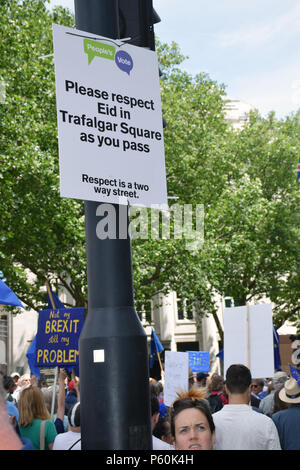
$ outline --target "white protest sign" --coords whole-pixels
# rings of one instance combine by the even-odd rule
[[[243,364],[250,368],[252,377],[257,378],[272,377],[274,373],[274,354],[273,335],[272,308],[271,304],[248,305],[248,313],[246,306],[231,308],[225,308],[224,313],[224,371],[226,371],[231,364]]]
[[[188,376],[189,360],[189,356],[187,352],[177,352],[165,351],[165,372],[164,395],[164,401],[167,406],[171,406],[173,402],[177,397],[177,393],[188,390]]]
[[[93,34],[53,24],[53,31],[59,149],[60,183],[60,193],[62,197],[119,204],[124,199],[131,205],[151,207],[153,205],[167,209],[167,197],[162,118],[158,62],[156,53],[152,51]]]

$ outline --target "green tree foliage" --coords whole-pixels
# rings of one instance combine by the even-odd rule
[[[180,296],[197,301],[199,314],[213,313],[222,338],[222,328],[217,319],[215,301],[216,295],[233,297],[236,305],[244,305],[249,301],[259,301],[268,297],[274,304],[274,323],[278,327],[287,319],[298,321],[300,310],[299,257],[297,250],[299,242],[299,187],[295,177],[299,152],[299,114],[279,121],[272,112],[265,120],[256,113],[251,113],[250,121],[239,131],[232,129],[224,119],[224,89],[202,74],[194,78],[180,71],[176,63],[168,64],[172,67],[162,83],[162,98],[164,111],[168,124],[164,134],[165,138],[168,195],[177,196],[179,204],[204,204],[205,218],[205,237],[203,247],[197,253],[186,250],[185,241],[163,240],[151,246],[147,240],[139,247],[144,256],[142,262],[144,276],[139,284],[142,291],[148,283],[152,288],[164,279],[165,285],[175,289]],[[140,274],[141,262],[140,258],[135,272]],[[171,55],[174,61],[174,44]]]
[[[231,169],[227,172],[228,182],[227,186],[209,212],[206,227],[206,247],[205,262],[210,281],[219,294],[228,295],[234,298],[237,305],[243,305],[253,299],[257,301],[267,296],[275,305],[274,312],[274,322],[278,327],[288,318],[295,320],[300,311],[299,256],[297,249],[299,242],[299,188],[296,178],[296,171],[299,154],[299,136],[290,129],[299,128],[299,114],[281,121],[277,120],[272,112],[267,119],[261,119],[258,114],[253,113],[248,124],[238,132],[232,132],[225,148],[228,163]]]
[[[224,87],[211,80],[208,75],[202,74],[192,77],[178,68],[184,58],[174,43],[170,45],[158,43],[157,51],[159,55],[160,67],[164,74],[161,81],[162,106],[167,125],[164,135],[168,196],[178,198],[169,202],[171,207],[175,204],[181,206],[184,212],[184,205],[191,205],[195,213],[197,205],[210,206],[226,181],[222,174],[225,159],[221,146],[227,132],[227,124],[224,118]],[[199,263],[199,253],[187,249],[188,236],[183,235],[182,239],[174,239],[172,232],[174,221],[172,217],[171,222],[171,238],[165,240],[160,232],[159,239],[133,240],[133,259],[136,297],[139,304],[146,302],[152,295],[160,290],[174,289],[181,298],[187,297],[190,301],[197,301],[199,313],[210,313],[216,309],[207,280],[207,275]],[[149,215],[149,222],[154,214]]]
[[[0,3],[1,38],[0,43],[0,77],[5,86],[5,96],[0,105],[0,152],[1,156],[0,183],[1,208],[0,215],[0,263],[8,282],[25,304],[35,309],[45,305],[45,298],[40,289],[45,283],[46,279],[53,283],[58,283],[66,288],[75,299],[77,304],[84,304],[85,296],[85,247],[82,203],[60,198],[58,188],[59,179],[56,115],[55,82],[53,57],[43,57],[53,53],[51,24],[54,22],[72,26],[73,16],[61,8],[50,14],[42,0],[11,0]],[[33,275],[28,278],[29,271]]]

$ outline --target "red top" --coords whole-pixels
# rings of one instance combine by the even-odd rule
[[[225,396],[223,395],[222,390],[216,390],[218,391],[214,391],[213,390],[212,395],[219,395],[223,403],[223,404],[227,404],[229,403]]]

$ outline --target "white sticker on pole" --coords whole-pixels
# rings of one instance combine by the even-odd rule
[[[105,355],[104,350],[93,350],[93,361],[94,363],[105,362]]]
[[[167,196],[162,118],[158,62],[156,53],[152,51],[93,34],[53,24],[53,31],[59,149],[60,183],[60,192],[62,197],[113,203],[119,203],[120,198],[126,198],[130,205],[150,207],[157,204],[160,208],[167,208]]]

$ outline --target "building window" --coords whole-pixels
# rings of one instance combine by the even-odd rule
[[[194,319],[193,310],[193,303],[187,299],[185,298],[181,299],[177,298],[177,316],[178,320],[192,320]]]
[[[199,342],[177,342],[176,344],[177,348],[177,352],[195,351],[199,351]]]
[[[142,323],[146,323],[150,324],[152,323],[153,313],[153,301],[151,300],[147,301],[143,304],[139,306],[137,306],[137,312],[140,319]]]

